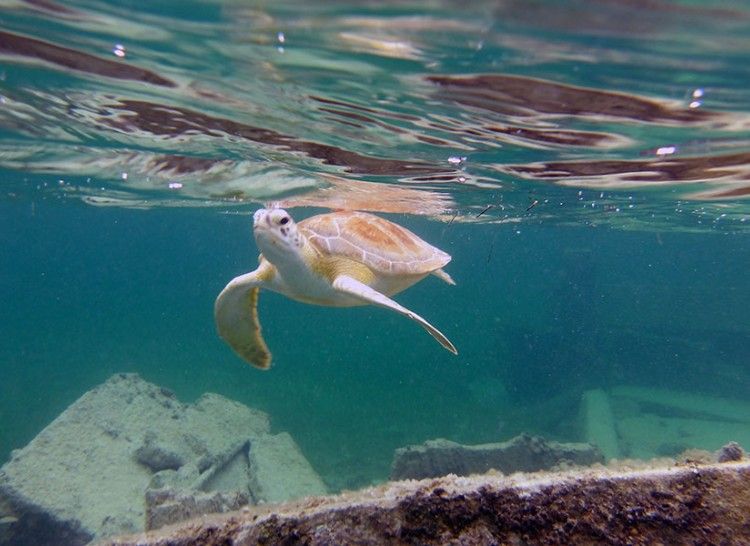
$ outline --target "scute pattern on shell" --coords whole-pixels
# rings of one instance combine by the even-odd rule
[[[425,274],[445,266],[451,259],[450,255],[432,246],[407,229],[377,216],[361,212],[335,212],[315,216],[302,221],[298,225],[299,229],[308,239],[311,244],[325,254],[342,256],[362,262],[376,272],[390,275]]]

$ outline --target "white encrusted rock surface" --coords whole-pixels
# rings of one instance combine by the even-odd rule
[[[262,446],[264,438],[272,438],[268,415],[215,394],[205,394],[194,404],[183,404],[169,391],[147,382],[134,374],[118,374],[85,394],[50,424],[23,449],[14,451],[10,460],[0,470],[0,500],[12,523],[0,526],[0,545],[84,544],[93,539],[109,535],[143,530],[145,525],[145,493],[150,490],[173,487],[179,490],[178,498],[211,494],[211,485],[229,470],[226,454],[237,452],[239,446],[245,446],[233,460],[230,476],[238,480],[236,498],[267,500],[252,490],[248,456],[257,441]],[[284,471],[269,462],[269,476],[256,476],[254,480],[262,482],[282,477]],[[290,497],[325,492],[325,488],[306,488],[286,489]],[[287,445],[296,457],[305,460],[289,436]],[[307,472],[320,480],[307,463]]]

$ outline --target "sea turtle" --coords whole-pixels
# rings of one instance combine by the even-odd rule
[[[279,208],[257,210],[253,216],[254,234],[260,252],[258,269],[237,277],[230,281],[216,299],[214,311],[218,333],[240,357],[258,368],[267,369],[271,363],[271,355],[262,337],[257,312],[257,301],[260,288],[266,288],[305,303],[341,307],[373,304],[395,311],[417,322],[446,349],[457,355],[456,347],[438,330],[420,316],[389,298],[431,274],[450,284],[456,284],[442,268],[451,260],[450,255],[430,245],[408,230],[392,222],[368,213],[339,211],[310,217],[296,224],[287,211]]]

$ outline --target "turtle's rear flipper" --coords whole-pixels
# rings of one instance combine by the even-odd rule
[[[219,334],[241,358],[257,368],[268,369],[271,365],[271,354],[262,336],[257,311],[257,303],[260,289],[257,285],[258,281],[256,273],[252,272],[238,277],[229,282],[216,299],[214,311],[217,330]]]
[[[432,275],[436,276],[445,282],[451,285],[456,285],[455,281],[454,281],[450,275],[441,268],[432,271]]]
[[[454,354],[458,354],[457,350],[453,344],[449,341],[445,335],[419,315],[402,306],[398,303],[363,283],[353,278],[346,275],[340,275],[334,279],[332,284],[333,288],[352,296],[362,301],[392,310],[405,316],[418,323],[446,349]]]

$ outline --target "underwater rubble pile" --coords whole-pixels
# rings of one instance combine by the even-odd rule
[[[183,404],[169,391],[147,382],[135,374],[119,374],[80,397],[24,448],[13,452],[10,460],[0,469],[0,508],[7,524],[0,525],[0,544],[18,546],[52,544],[63,546],[84,544],[103,537],[152,529],[201,514],[234,510],[249,504],[278,502],[302,496],[326,494],[325,486],[288,433],[271,434],[268,415],[216,394],[205,394],[192,404]]]
[[[391,483],[329,497],[325,486],[288,433],[270,433],[269,415],[209,392],[190,405],[179,402],[172,392],[147,382],[135,374],[118,374],[78,399],[0,469],[0,546],[78,546],[94,541],[115,546],[176,546],[275,543],[294,537],[295,543],[328,545],[354,543],[561,543],[750,543],[750,461],[738,443],[731,442],[715,453],[687,451],[679,459],[629,460],[628,412],[648,410],[679,433],[685,419],[695,423],[693,412],[712,425],[733,415],[726,401],[694,400],[641,389],[587,390],[581,398],[582,434],[590,443],[559,443],[524,434],[502,443],[464,445],[442,439],[396,449],[390,475]],[[729,430],[743,438],[741,428]]]

